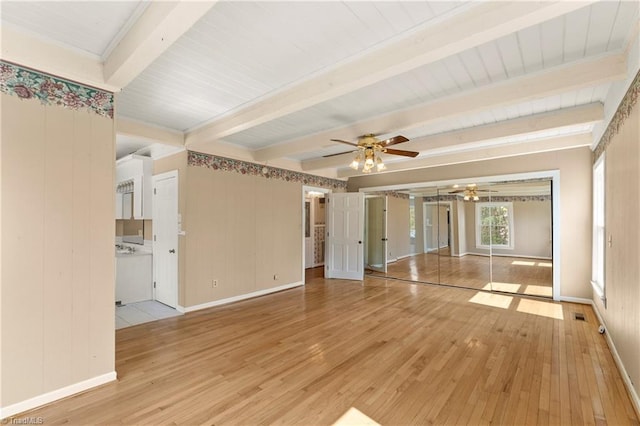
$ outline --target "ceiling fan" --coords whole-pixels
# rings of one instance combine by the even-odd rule
[[[384,153],[409,157],[413,158],[420,154],[418,152],[394,149],[387,147],[401,143],[406,142],[410,139],[400,135],[384,140],[380,140],[373,134],[366,134],[358,137],[358,144],[338,139],[331,139],[331,141],[337,142],[353,146],[358,149],[350,151],[323,156],[328,157],[354,152],[357,152],[356,156],[349,166],[355,170],[357,170],[361,161],[364,161],[362,171],[369,174],[375,165],[378,171],[384,170],[385,166],[378,153]]]
[[[479,201],[478,193],[484,192],[488,193],[489,192],[498,192],[493,190],[481,190],[477,188],[477,184],[468,184],[465,188],[459,189],[453,191],[449,191],[449,195],[450,194],[464,193],[464,200],[467,201],[471,200],[475,201]]]

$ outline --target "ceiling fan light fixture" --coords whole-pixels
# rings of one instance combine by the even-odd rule
[[[373,149],[368,147],[365,151],[365,157],[364,166],[370,169],[375,165],[374,154]]]
[[[356,148],[356,155],[349,165],[351,169],[358,171],[362,162],[362,173],[371,173],[375,166],[375,171],[382,171],[387,169],[379,153],[386,153],[414,158],[420,154],[417,152],[387,148],[387,146],[409,141],[406,137],[400,135],[381,141],[376,138],[374,134],[367,134],[359,137],[358,144],[340,139],[331,139],[331,141],[350,145]],[[324,155],[327,157],[344,154],[343,153]]]
[[[351,168],[354,170],[358,170],[361,160],[362,162],[362,157],[360,151],[358,151],[356,155],[350,165],[350,169]]]

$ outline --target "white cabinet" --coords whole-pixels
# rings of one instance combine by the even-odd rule
[[[116,300],[124,304],[133,303],[153,299],[152,264],[152,255],[149,253],[136,253],[134,254],[116,254],[116,279],[115,294]]]
[[[149,157],[131,155],[121,159],[116,162],[116,219],[152,219],[152,186],[153,160]]]
[[[123,198],[124,194],[116,191],[115,198],[115,218],[118,219],[123,219]]]
[[[123,193],[122,196],[122,210],[121,215],[123,219],[131,219],[135,218],[134,214],[133,203],[133,193]]]

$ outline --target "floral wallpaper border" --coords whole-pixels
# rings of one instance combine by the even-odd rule
[[[0,91],[6,94],[19,97],[21,99],[37,99],[44,105],[55,105],[74,110],[86,109],[101,116],[113,119],[114,111],[114,97],[112,93],[65,80],[46,74],[4,61],[0,61]]]
[[[513,202],[517,201],[521,202],[534,201],[551,201],[551,195],[530,195],[528,196],[480,196],[480,202]],[[447,195],[438,197],[437,196],[429,197],[423,197],[423,202],[450,201],[455,201],[457,200],[462,201],[463,195]]]
[[[298,182],[304,185],[308,185],[337,190],[346,190],[348,182],[339,180],[282,169],[259,164],[191,151],[188,151],[188,166],[204,167],[217,170],[240,173],[245,175],[260,176],[269,179],[276,179],[294,182]]]
[[[390,190],[388,191],[382,191],[368,192],[365,194],[370,195],[388,196],[401,199],[410,199],[410,195],[405,193],[401,193],[397,191]]]
[[[622,126],[631,113],[638,100],[640,93],[640,70],[627,91],[607,128],[593,152],[593,162],[595,163],[604,152],[613,139],[619,132]]]

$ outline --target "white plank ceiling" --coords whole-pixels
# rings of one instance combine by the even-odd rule
[[[625,77],[617,69],[599,76],[576,75],[577,85],[545,92],[568,68],[584,63],[584,70],[611,67],[616,55],[624,58],[638,31],[638,0],[557,3],[558,8],[524,14],[533,3],[512,4],[508,2],[322,1],[219,1],[126,85],[116,97],[118,117],[158,129],[184,132],[186,148],[333,176],[349,176],[342,172],[351,160],[349,154],[318,161],[322,156],[348,151],[348,146],[329,142],[330,137],[355,141],[358,135],[372,132],[384,137],[403,134],[413,140],[491,125],[513,127],[507,136],[477,141],[480,147],[591,132],[597,120],[576,114],[573,122],[560,122],[549,128],[535,128],[535,115],[561,113],[586,105],[598,105],[606,100],[613,83]],[[149,2],[132,1],[112,2],[1,2],[1,23],[50,42],[106,60],[130,29],[152,8]],[[442,47],[424,44],[413,63],[411,57],[396,65],[388,62],[389,55],[410,50],[424,42],[425,34],[440,28],[432,37],[450,35],[452,43]],[[415,118],[417,109],[459,101],[461,114],[440,114],[437,107],[430,117]],[[436,150],[421,142],[397,145],[398,149],[417,149],[421,154],[416,160],[385,156],[391,162],[410,164]],[[478,39],[465,34],[461,23],[487,19],[487,28],[479,28]],[[486,105],[464,110],[475,93],[488,93]],[[127,133],[121,152],[145,146]],[[491,16],[506,15],[503,28],[492,30]],[[472,144],[436,148],[448,152],[473,149]],[[530,118],[533,122],[516,127],[508,123]],[[491,95],[492,89],[502,87],[508,95]],[[534,83],[540,94],[526,92]],[[526,86],[517,83],[531,77]]]

